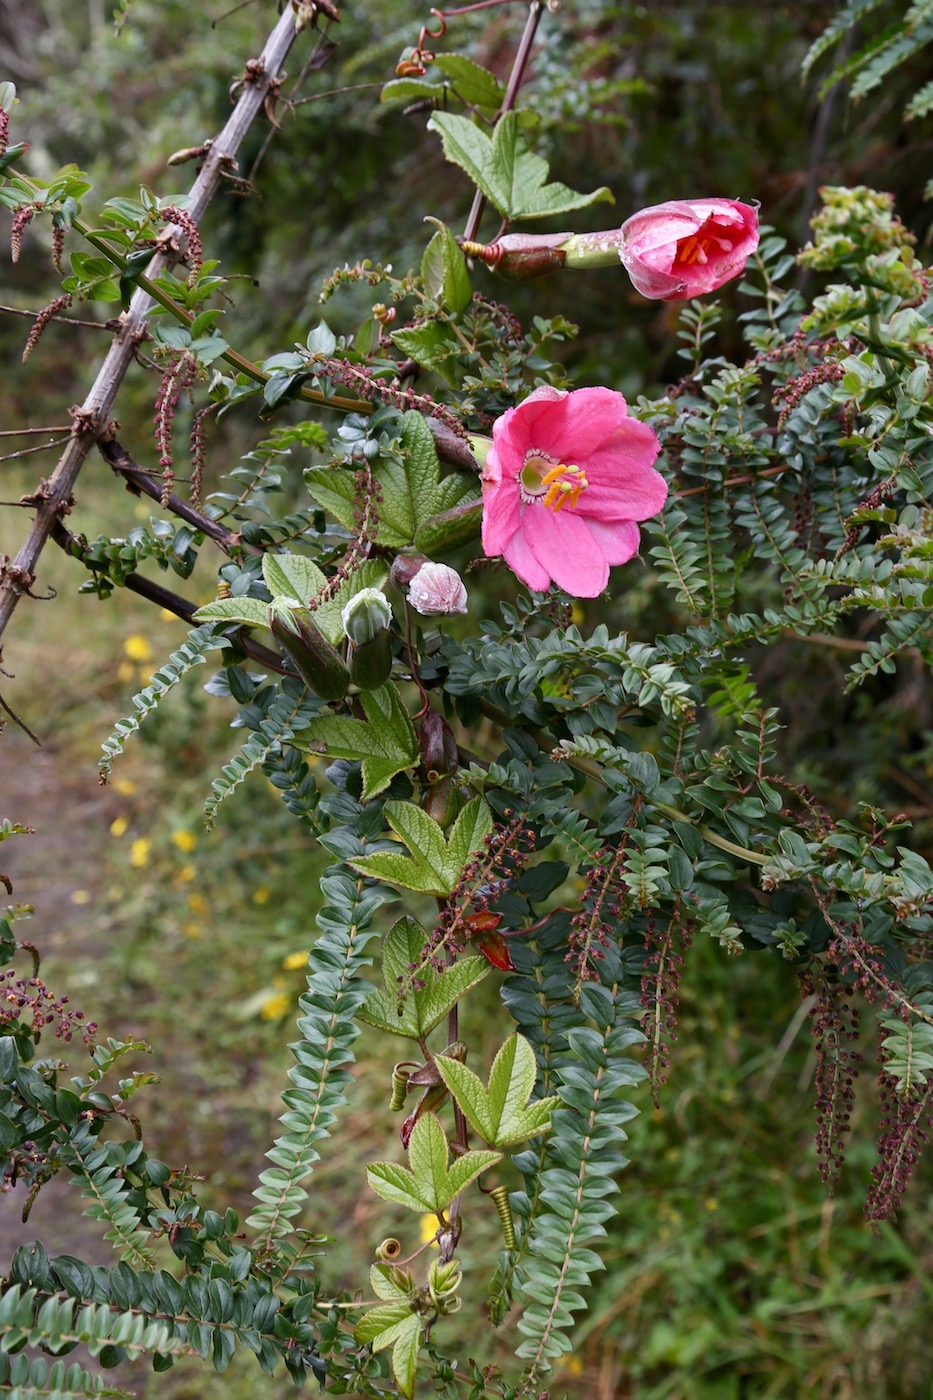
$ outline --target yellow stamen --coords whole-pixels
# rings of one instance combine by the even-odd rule
[[[585,472],[578,466],[574,464],[559,463],[548,470],[541,478],[541,484],[547,488],[541,502],[546,508],[550,508],[556,513],[569,503],[571,510],[575,507],[582,492],[588,484]]]
[[[717,256],[717,250],[727,254],[733,245],[728,238],[719,237],[714,232],[698,232],[679,241],[674,261],[674,266],[688,266],[699,263],[704,265],[708,263],[710,254]]]

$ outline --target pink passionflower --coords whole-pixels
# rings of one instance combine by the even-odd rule
[[[667,483],[652,466],[661,448],[651,427],[630,417],[623,394],[599,386],[568,392],[546,386],[536,389],[517,407],[507,411],[496,421],[482,474],[483,506],[482,542],[487,556],[503,556],[516,575],[530,588],[542,592],[553,581],[573,597],[595,597],[607,586],[609,566],[626,562],[638,551],[639,531],[636,522],[659,513],[667,496]]]
[[[757,209],[753,206],[721,198],[671,201],[641,210],[622,224],[619,255],[636,289],[646,298],[679,301],[715,290],[742,272],[748,256],[759,246]]]

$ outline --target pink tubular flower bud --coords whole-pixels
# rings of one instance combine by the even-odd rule
[[[670,201],[641,210],[629,218],[620,228],[584,234],[507,234],[489,245],[460,241],[464,253],[485,262],[492,270],[512,280],[530,280],[563,268],[581,270],[615,265],[620,259],[640,294],[652,299],[682,300],[714,290],[740,274],[759,241],[757,207],[721,197]]]
[[[759,246],[757,207],[726,199],[711,198],[671,201],[639,211],[621,225],[619,255],[637,291],[647,298],[671,301],[683,300],[712,291],[741,274],[748,257]]]
[[[430,561],[424,564],[409,584],[408,599],[414,609],[425,616],[467,613],[467,591],[458,573],[447,565]]]

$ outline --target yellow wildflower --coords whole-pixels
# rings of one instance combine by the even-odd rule
[[[147,865],[151,848],[151,839],[143,837],[132,841],[129,860],[131,865],[136,868],[142,868]]]
[[[115,837],[120,837],[127,831],[129,824],[129,819],[125,816],[118,816],[111,824],[109,833]]]
[[[419,1222],[419,1231],[421,1244],[427,1244],[433,1241],[436,1246],[437,1242],[435,1238],[438,1227],[438,1218],[434,1215],[425,1214],[421,1216]]]
[[[271,994],[264,1002],[260,1009],[261,1017],[266,1020],[277,1020],[287,1014],[292,1004],[292,998],[283,992]]]
[[[195,848],[197,844],[197,838],[196,834],[186,829],[178,829],[172,833],[171,840],[178,850],[186,854],[192,852]]]
[[[147,637],[141,634],[133,634],[124,641],[124,653],[131,661],[139,663],[146,662],[152,659],[153,651],[150,643]]]
[[[306,967],[308,954],[305,950],[287,955],[282,962],[282,967],[286,970],[298,970]]]

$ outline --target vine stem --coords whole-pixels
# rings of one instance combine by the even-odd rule
[[[496,116],[495,126],[504,114],[513,108],[518,91],[522,81],[543,8],[543,0],[531,0],[529,11],[516,55],[513,64],[503,102]],[[465,241],[475,241],[485,204],[485,196],[477,189],[464,230],[463,237]]]
[[[453,1257],[462,1227],[459,1220],[462,1196],[458,1195],[451,1204],[448,1213],[449,1230],[445,1239],[441,1241],[439,1256],[442,1262],[449,1262]],[[455,1125],[455,1147],[462,1152],[466,1152],[469,1146],[467,1120],[458,1102],[452,1095]],[[459,1039],[459,1008],[456,1000],[447,1014],[447,1041],[449,1046]],[[450,967],[456,959],[449,945],[445,950],[446,963]],[[448,900],[438,898],[439,913],[444,912],[448,906]]]
[[[30,588],[41,552],[69,500],[82,467],[98,437],[107,429],[118,390],[146,330],[146,320],[155,300],[142,285],[135,292],[92,387],[74,417],[73,431],[52,475],[37,495],[35,522],[13,562],[0,569],[0,638],[22,595]],[[268,38],[260,57],[252,67],[255,77],[244,86],[241,96],[223,129],[212,144],[190,192],[187,210],[197,224],[220,186],[224,169],[229,169],[253,121],[262,112],[267,97],[297,36],[292,6],[287,6]],[[174,225],[170,229],[180,248],[165,247],[156,253],[147,270],[147,285],[177,262],[184,243],[184,230]]]

